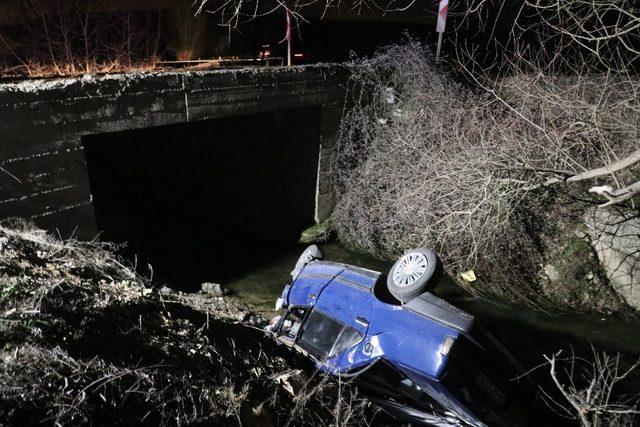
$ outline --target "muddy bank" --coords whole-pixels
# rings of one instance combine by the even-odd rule
[[[43,423],[80,424],[146,423],[156,425],[193,423],[270,425],[313,424],[366,411],[369,420],[376,412],[347,388],[337,395],[334,385],[319,378],[309,364],[273,342],[261,331],[243,324],[242,320],[251,318],[251,310],[239,303],[205,294],[185,295],[154,287],[114,257],[108,246],[88,243],[62,242],[28,224],[4,224],[0,229],[0,379],[0,417],[8,426]]]

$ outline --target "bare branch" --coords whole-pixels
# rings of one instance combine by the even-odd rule
[[[599,168],[586,171],[568,178],[566,182],[574,182],[599,177],[605,175],[612,174],[623,169],[631,166],[640,161],[640,150],[637,150],[626,157],[608,165]]]

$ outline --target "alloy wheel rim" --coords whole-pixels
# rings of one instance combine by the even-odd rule
[[[427,269],[428,262],[425,256],[420,253],[410,253],[403,256],[399,261],[393,273],[393,280],[396,285],[400,287],[405,287],[412,284],[422,277]]]

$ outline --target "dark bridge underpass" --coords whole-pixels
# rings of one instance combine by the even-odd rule
[[[300,230],[314,223],[315,196],[320,138],[320,107],[311,107],[281,110],[129,131],[86,136],[83,140],[98,228],[103,231],[105,240],[126,243],[125,253],[136,257],[140,266],[153,265],[155,276],[188,289],[198,287],[201,282],[214,279],[224,281],[241,266],[250,269],[279,255],[279,250],[296,241]]]

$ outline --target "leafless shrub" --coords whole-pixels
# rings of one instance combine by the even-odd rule
[[[519,159],[523,166],[548,178],[545,184],[592,182],[591,192],[605,198],[604,206],[626,202],[639,192],[640,186],[633,181],[633,168],[640,159],[638,125],[640,118],[640,104],[637,97],[640,86],[637,71],[640,50],[640,7],[633,1],[610,1],[556,0],[549,2],[525,0],[514,15],[509,36],[502,44],[502,60],[489,64],[479,62],[478,46],[456,45],[454,62],[468,78],[509,109],[521,122],[518,140],[510,141],[525,146],[535,144],[538,152],[531,151]],[[462,13],[462,22],[472,20],[491,6],[484,0],[472,0],[468,9]],[[485,22],[485,26],[497,23]]]
[[[623,426],[631,426],[640,412],[638,408],[640,397],[637,392],[625,392],[623,388],[624,381],[634,374],[636,369],[640,364],[640,360],[630,364],[626,363],[620,354],[612,355],[593,349],[593,358],[580,357],[573,354],[562,357],[562,350],[550,356],[545,356],[552,380],[565,401],[554,399],[550,394],[545,393],[546,400],[549,406],[563,416],[578,420],[582,426],[589,427],[618,425]]]
[[[491,34],[485,46],[499,46],[491,52],[501,52],[493,62],[482,55],[484,45],[472,42],[456,44],[454,63],[467,78],[510,111],[519,123],[505,129],[509,142],[514,148],[513,161],[504,168],[525,172],[518,178],[527,182],[526,189],[537,191],[535,198],[546,189],[573,193],[570,203],[575,210],[590,204],[597,204],[602,208],[613,207],[627,219],[639,216],[636,195],[640,193],[638,178],[638,164],[640,157],[639,121],[640,115],[638,67],[640,39],[640,10],[635,2],[564,0],[548,2],[528,0],[521,3],[514,18],[509,36],[500,40]],[[629,242],[638,236],[610,235],[610,242],[616,242],[612,248],[597,248],[598,257],[607,274],[610,287],[633,306],[632,286],[620,286],[620,275],[624,282],[634,281],[632,267],[612,277],[611,266],[602,260],[621,242]],[[478,21],[477,15],[489,15],[490,2],[473,0],[470,7],[461,12],[461,22]],[[497,19],[481,22],[482,29],[488,32],[497,25]],[[616,224],[600,224],[597,228],[616,229]],[[549,217],[545,221],[559,223],[559,219]],[[573,220],[582,221],[581,215],[576,215]],[[611,217],[605,213],[598,218]]]
[[[591,185],[590,192],[604,196],[608,201],[603,206],[620,203],[631,198],[637,191],[635,165],[640,159],[640,140],[638,130],[640,119],[640,106],[637,95],[640,88],[640,83],[637,79],[613,75],[550,76],[541,74],[527,76],[520,74],[500,82],[500,88],[510,107],[517,105],[517,115],[529,125],[518,145],[524,146],[534,139],[536,150],[527,155],[528,159],[520,158],[521,164],[540,175],[547,175],[546,186],[561,182],[574,185],[584,182]],[[611,185],[606,188],[593,188],[604,184]]]
[[[406,45],[389,47],[373,58],[355,66],[352,81],[358,99],[354,99],[354,107],[344,118],[334,166],[340,199],[332,220],[342,238],[377,256],[390,257],[410,247],[432,246],[445,256],[447,263],[463,268],[473,266],[479,253],[488,251],[501,234],[512,210],[524,193],[521,187],[513,184],[508,174],[502,173],[496,165],[508,160],[503,137],[496,121],[503,123],[509,118],[497,103],[489,101],[456,83],[436,69],[431,56],[418,41],[409,41]]]
[[[449,270],[456,273],[476,268],[479,262],[496,266],[508,260],[525,264],[534,263],[526,248],[536,245],[521,223],[524,217],[544,214],[542,205],[529,212],[527,206],[558,186],[581,192],[581,203],[619,203],[628,201],[635,192],[635,159],[640,148],[637,94],[640,87],[638,80],[612,75],[570,76],[519,71],[501,79],[475,79],[480,91],[457,83],[437,68],[425,47],[410,39],[406,45],[386,48],[373,58],[354,64],[351,90],[353,107],[345,114],[333,164],[339,201],[332,220],[341,238],[351,245],[383,258],[392,258],[410,247],[431,246],[439,252]],[[545,296],[534,284],[537,274],[532,271],[522,284],[492,285],[473,290],[519,302],[544,305]],[[522,272],[530,267],[512,264],[511,269]],[[596,194],[592,188],[605,185],[610,185]],[[610,201],[601,202],[601,195],[609,196]]]

